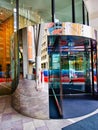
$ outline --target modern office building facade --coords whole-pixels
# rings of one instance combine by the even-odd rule
[[[55,0],[47,1],[49,0],[42,0],[38,2],[33,0],[28,2],[27,1],[19,0],[14,1],[12,0],[10,2],[6,1],[1,1],[0,14],[0,34],[1,32],[0,39],[0,48],[1,52],[0,59],[0,78],[2,89],[0,90],[0,94],[12,94],[12,104],[15,109],[20,112],[28,116],[45,119],[54,118],[51,114],[51,100],[54,96],[56,101],[56,106],[61,116],[63,115],[62,110],[62,97],[67,94],[86,93],[92,95],[97,95],[98,91],[97,84],[98,79],[97,78],[97,33],[95,29],[89,26],[89,15],[83,0],[66,0],[59,1]],[[32,104],[30,104],[31,99],[34,103],[35,101],[36,110],[40,111],[37,105],[41,103],[42,111],[42,115],[36,115],[28,109]],[[26,92],[31,89],[32,84],[31,80],[36,78],[35,82],[34,91],[36,86],[37,95],[39,96],[35,98],[32,91],[33,97],[29,98]],[[41,73],[43,69],[48,69],[48,81],[47,85],[43,81],[43,73]],[[27,83],[28,90],[24,88],[20,86]],[[26,99],[20,92],[26,93]],[[32,69],[36,69],[36,74],[35,76]],[[24,83],[23,79],[27,79]],[[42,96],[41,100],[38,99]],[[45,86],[49,85],[45,89]]]

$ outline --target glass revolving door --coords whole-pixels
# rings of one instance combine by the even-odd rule
[[[77,36],[58,36],[54,35],[56,36],[48,36],[48,44],[49,64],[49,96],[50,118],[60,118],[63,116],[62,107],[63,109],[62,101],[65,95],[70,94],[84,94],[84,93],[88,94],[93,95],[98,92],[97,83],[97,68],[96,63],[97,55],[96,42],[88,38],[81,37]]]
[[[89,41],[85,40],[82,42],[79,41],[74,39],[74,41],[67,41],[65,37],[61,37],[60,45],[61,63],[61,82],[63,90],[63,94],[69,94],[82,93],[86,93],[84,92],[88,93],[91,92],[90,69],[90,57],[91,57]],[[64,41],[64,39],[65,39],[67,43],[66,45],[62,45],[62,41]],[[68,40],[68,37],[67,38]]]

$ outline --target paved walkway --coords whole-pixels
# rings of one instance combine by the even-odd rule
[[[81,120],[86,119],[86,118],[91,116],[97,113],[98,113],[98,109],[97,109],[93,112],[87,115],[81,117],[68,119],[58,120],[40,120],[27,117],[22,115],[18,113],[12,108],[10,104],[11,104],[11,96],[1,96],[0,99],[0,130],[60,130],[65,127],[65,129],[63,130],[66,130],[66,126],[69,126]]]

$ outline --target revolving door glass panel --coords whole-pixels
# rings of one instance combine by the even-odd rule
[[[91,88],[90,73],[90,59],[91,55],[90,52],[90,48],[89,44],[90,44],[88,40],[85,41],[85,38],[81,43],[80,40],[78,37],[74,37],[66,36],[68,37],[62,36],[60,42],[60,51],[61,61],[60,65],[61,69],[61,83],[63,91],[62,90],[63,94],[78,93],[83,93],[87,92],[87,93],[91,92]],[[67,43],[65,44],[64,45],[64,40]]]
[[[58,118],[58,117],[57,117],[53,115],[57,115],[52,113],[55,113],[52,106],[55,104],[55,107],[59,114],[58,115],[60,119],[60,117],[63,115],[62,108],[62,103],[63,97],[67,94],[89,93],[93,93],[94,91],[94,87],[95,83],[93,82],[94,76],[95,71],[96,73],[96,68],[97,67],[93,68],[94,60],[95,53],[96,55],[94,48],[91,52],[91,43],[90,39],[82,37],[76,36],[60,36],[54,35],[56,36],[48,36],[48,45],[49,63],[49,96],[50,118]],[[54,98],[54,102],[53,104],[53,100],[50,99],[53,98]]]
[[[49,40],[48,52],[49,54],[49,106],[53,106],[54,107],[50,107],[50,118],[61,118],[62,114],[61,106],[60,91],[60,83],[61,85],[60,80],[60,55],[59,42],[59,38],[57,37],[50,37]]]

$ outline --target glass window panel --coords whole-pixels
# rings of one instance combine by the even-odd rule
[[[88,14],[86,7],[84,7],[85,15],[85,23],[87,26],[88,22],[87,24],[88,20],[87,22],[88,17],[87,19],[87,12]]]
[[[82,0],[75,0],[75,22],[78,23],[83,23],[83,19],[82,6]]]
[[[58,0],[60,1],[55,1],[55,13],[56,19],[57,19],[61,22],[72,22],[72,0],[60,0],[62,1]]]
[[[12,93],[11,92],[11,85],[13,78],[12,78],[12,74],[17,74],[12,71],[11,56],[11,42],[12,36],[14,32],[14,19],[16,16],[14,18],[14,9],[16,8],[16,4],[15,2],[17,1],[13,0],[15,1],[5,0],[0,0],[0,82],[1,86],[0,91],[0,95],[4,95]],[[3,84],[4,82],[6,87],[3,86]],[[16,68],[15,64],[14,63],[14,68]]]
[[[26,0],[19,0],[19,28],[23,28],[28,26],[33,25],[37,23],[47,22],[51,22],[52,21],[51,18],[51,1],[49,0],[29,0],[29,2]]]

